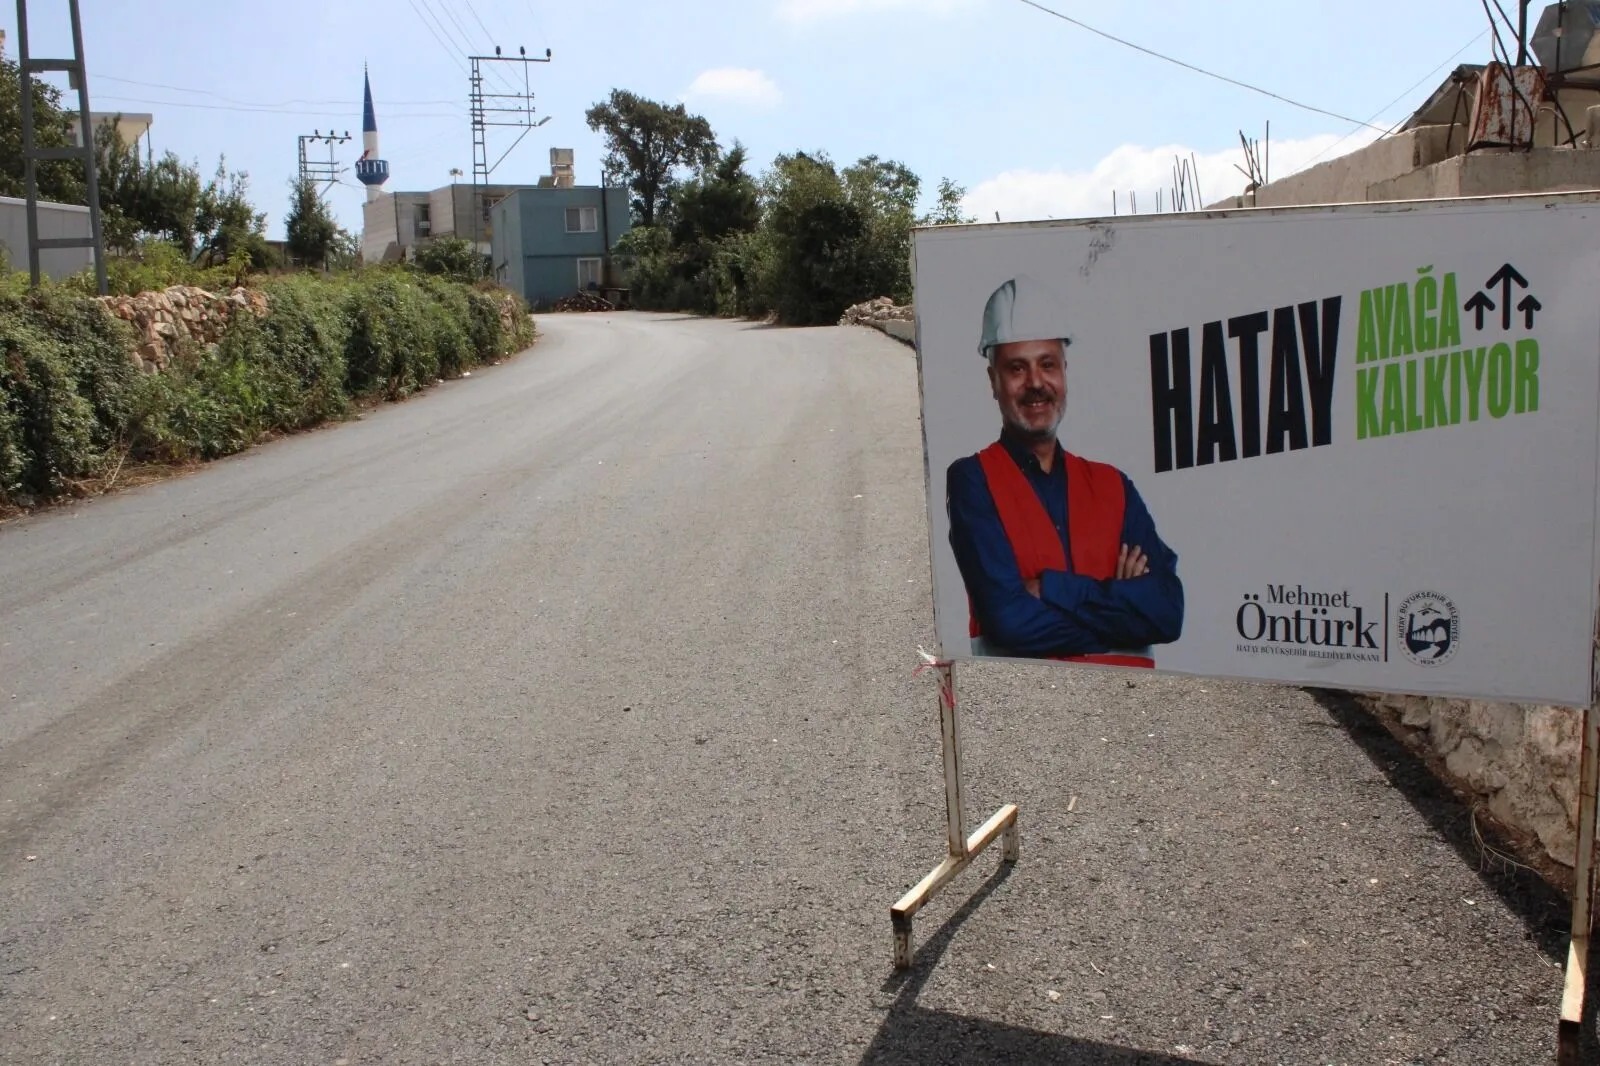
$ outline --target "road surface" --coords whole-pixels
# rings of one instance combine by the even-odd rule
[[[1463,810],[1350,708],[1294,690],[987,666],[964,674],[961,695],[976,816],[1009,799],[1022,804],[1023,862],[1004,875],[988,855],[922,914],[917,967],[900,980],[891,974],[888,905],[942,856],[943,816],[932,680],[911,674],[932,633],[914,361],[909,350],[867,329],[788,330],[662,315],[547,316],[535,350],[357,422],[280,441],[190,475],[0,526],[0,1061],[7,1063],[937,1063],[941,1062],[1503,1064],[1550,1061],[1561,975],[1563,904],[1537,881],[1480,868]]]

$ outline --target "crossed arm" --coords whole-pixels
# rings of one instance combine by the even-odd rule
[[[1046,571],[1033,581],[1023,579],[979,466],[976,462],[956,462],[947,473],[947,498],[951,544],[985,639],[1015,655],[1029,657],[1082,655],[1173,642],[1182,634],[1183,588],[1176,571],[1177,556],[1159,537],[1150,514],[1134,486],[1124,477],[1126,504],[1121,548],[1116,576],[1103,580],[1061,571]]]

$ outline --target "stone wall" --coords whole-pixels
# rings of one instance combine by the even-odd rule
[[[131,324],[138,335],[135,359],[146,372],[164,370],[184,343],[211,346],[219,341],[236,313],[244,311],[261,318],[267,314],[268,300],[264,293],[255,289],[237,288],[223,296],[195,287],[175,286],[162,291],[100,298],[112,315]]]
[[[1417,746],[1442,760],[1444,773],[1463,790],[1479,799],[1489,814],[1507,826],[1535,837],[1547,858],[1570,868],[1576,855],[1578,771],[1582,736],[1582,710],[1549,706],[1387,695],[1367,697],[1365,702],[1375,713],[1401,728]]]

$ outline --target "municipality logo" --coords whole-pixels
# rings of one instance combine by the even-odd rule
[[[1397,642],[1411,661],[1424,666],[1436,666],[1448,660],[1455,652],[1459,638],[1459,618],[1455,606],[1448,598],[1433,592],[1418,592],[1405,599],[1399,606],[1396,621]]]

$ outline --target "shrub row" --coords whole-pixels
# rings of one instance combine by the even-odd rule
[[[500,312],[509,294],[395,269],[340,276],[297,275],[266,281],[270,312],[262,319],[240,311],[219,345],[212,349],[182,348],[165,371],[149,375],[135,368],[133,331],[72,286],[48,286],[35,294],[0,284],[0,506],[26,506],[72,492],[76,484],[105,474],[112,465],[126,461],[184,462],[216,458],[246,448],[270,434],[293,431],[344,416],[358,397],[396,399],[531,344],[533,328],[519,300],[509,329]]]

